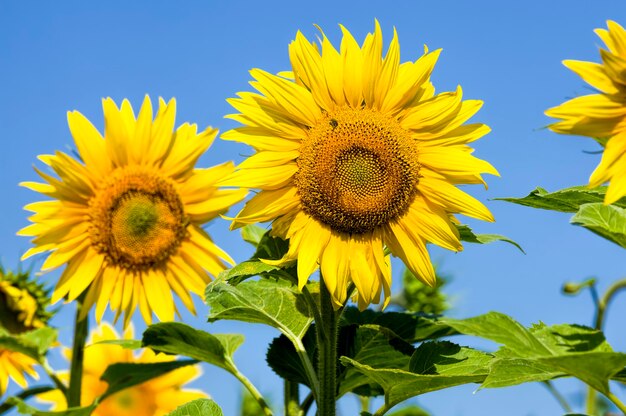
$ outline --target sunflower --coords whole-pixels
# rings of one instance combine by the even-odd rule
[[[178,368],[164,375],[135,386],[123,390],[110,396],[98,404],[92,415],[97,416],[157,416],[164,415],[172,411],[177,407],[189,401],[207,396],[198,391],[183,389],[184,385],[199,376],[201,372],[199,367],[195,365]],[[106,391],[108,384],[100,379],[108,366],[117,363],[154,363],[174,360],[174,357],[162,354],[158,355],[147,349],[143,350],[137,358],[131,350],[125,349],[118,345],[108,344],[89,345],[85,350],[81,393],[81,406],[87,406],[91,404]],[[97,331],[92,331],[90,343],[94,344],[101,341],[121,339],[110,324],[102,323]],[[60,390],[54,390],[37,396],[41,401],[52,403],[54,411],[66,410],[67,406],[65,398]],[[132,326],[128,326],[122,339],[133,339],[133,333]],[[65,373],[60,376],[66,380],[69,374]],[[66,355],[68,359],[70,354],[68,349]]]
[[[0,336],[18,335],[39,328],[44,327],[51,316],[45,309],[49,303],[47,293],[42,286],[31,280],[28,273],[21,272],[15,273],[7,271],[0,267]],[[27,381],[24,374],[36,379],[39,378],[34,368],[37,363],[34,359],[20,352],[14,351],[0,347],[0,397],[6,391],[10,377],[23,388],[27,387]]]
[[[425,52],[417,61],[400,64],[399,42],[396,31],[386,54],[382,56],[383,37],[377,21],[374,33],[368,35],[360,48],[349,31],[342,26],[343,38],[338,52],[323,33],[320,48],[298,32],[289,49],[292,71],[274,75],[259,69],[252,69],[253,86],[259,93],[242,92],[228,102],[241,113],[228,116],[245,125],[225,133],[222,138],[250,144],[257,151],[220,184],[260,189],[234,219],[233,228],[249,223],[273,221],[272,233],[290,241],[289,251],[280,262],[296,261],[300,288],[319,265],[324,282],[337,307],[345,302],[349,281],[357,287],[359,308],[380,301],[381,289],[387,301],[390,290],[391,276],[389,259],[384,256],[384,246],[401,259],[419,279],[431,286],[435,284],[435,275],[425,244],[430,242],[454,251],[462,250],[453,214],[460,213],[493,222],[493,216],[484,205],[455,186],[461,184],[483,183],[480,173],[499,174],[490,164],[474,157],[468,144],[489,132],[484,124],[464,124],[482,105],[482,101],[462,100],[462,90],[436,94],[429,78],[441,51]]]
[[[229,162],[207,169],[194,169],[195,162],[209,148],[218,131],[210,128],[198,134],[196,125],[184,124],[173,132],[176,107],[175,99],[166,104],[161,98],[154,122],[151,100],[147,96],[136,119],[129,101],[124,100],[119,109],[110,97],[103,101],[105,124],[104,138],[84,116],[76,111],[68,113],[68,123],[81,160],[77,160],[61,152],[39,158],[57,174],[58,178],[36,169],[46,183],[24,182],[24,186],[54,199],[30,204],[24,208],[35,213],[30,219],[34,223],[17,234],[34,237],[35,246],[25,253],[24,258],[40,252],[51,252],[41,268],[46,271],[66,265],[52,296],[53,303],[63,298],[72,301],[85,292],[83,318],[95,303],[97,320],[101,319],[107,304],[116,312],[115,320],[123,311],[125,327],[138,304],[145,322],[150,323],[153,311],[162,322],[172,320],[176,309],[170,291],[175,292],[189,310],[195,311],[189,292],[202,294],[212,275],[216,275],[226,267],[222,260],[232,263],[231,258],[213,242],[200,226],[222,213],[245,196],[246,191],[217,189],[216,182],[233,171],[233,163]]]
[[[548,126],[557,133],[587,136],[598,139],[602,143],[606,140],[605,148],[600,163],[591,175],[589,181],[589,187],[596,187],[610,180],[604,203],[611,204],[626,195],[626,30],[616,22],[607,21],[608,30],[602,29],[594,30],[609,50],[600,49],[602,63],[568,60],[563,61],[564,65],[574,72],[600,93],[575,98],[546,111],[545,115],[562,120]]]

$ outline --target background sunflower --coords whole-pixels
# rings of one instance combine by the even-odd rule
[[[174,131],[176,103],[173,99],[167,104],[161,99],[153,122],[152,102],[146,97],[136,118],[129,101],[124,100],[119,108],[110,98],[103,100],[105,119],[104,138],[83,115],[76,111],[68,113],[68,123],[81,160],[77,160],[62,152],[39,157],[59,178],[36,169],[46,183],[22,182],[24,186],[53,199],[29,204],[24,208],[35,213],[29,218],[33,224],[21,230],[18,235],[33,236],[35,246],[26,252],[23,259],[42,252],[50,252],[42,267],[45,272],[66,265],[52,296],[52,303],[64,298],[71,302],[86,292],[80,319],[84,319],[95,303],[97,320],[101,318],[108,303],[116,313],[115,320],[123,311],[125,327],[138,305],[145,322],[151,323],[153,311],[161,321],[174,320],[175,307],[171,293],[175,292],[190,311],[195,311],[189,292],[202,295],[207,283],[226,267],[224,261],[232,263],[230,256],[213,243],[201,226],[225,211],[245,196],[246,190],[218,190],[215,183],[233,170],[232,163],[227,162],[213,168],[195,169],[195,162],[210,146],[217,133],[212,127],[198,134],[196,124],[183,124]]]

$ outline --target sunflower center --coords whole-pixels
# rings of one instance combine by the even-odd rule
[[[90,230],[91,239],[96,250],[105,255],[109,263],[130,270],[144,270],[161,266],[178,247],[186,235],[187,218],[184,213],[182,202],[172,182],[160,176],[147,168],[135,167],[125,167],[117,170],[102,186],[90,202],[91,225]]]
[[[302,144],[295,181],[304,211],[334,230],[354,234],[361,234],[385,224],[406,212],[415,195],[419,176],[419,166],[417,144],[395,119],[373,110],[345,108],[327,114],[311,129]]]

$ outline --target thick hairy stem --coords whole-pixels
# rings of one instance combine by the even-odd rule
[[[88,314],[84,314],[84,319],[80,320],[82,309],[84,305],[83,303],[86,291],[76,300],[76,313],[74,329],[74,335],[72,353],[72,358],[70,370],[70,380],[66,398],[68,407],[77,407],[81,405],[81,395],[84,354],[84,348],[89,329]]]
[[[321,321],[316,323],[316,329],[318,345],[318,378],[320,382],[320,389],[317,404],[319,416],[335,416],[336,412],[336,383],[337,361],[337,339],[338,335],[337,316],[332,303],[331,296],[326,287],[322,276],[320,279],[320,291]]]

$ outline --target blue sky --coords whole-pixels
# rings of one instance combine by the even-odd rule
[[[395,25],[399,33],[403,61],[417,59],[424,45],[444,49],[432,79],[438,91],[449,91],[461,84],[466,98],[482,99],[486,104],[473,120],[487,123],[494,131],[476,143],[476,155],[493,163],[503,177],[488,178],[489,190],[474,186],[465,190],[487,203],[498,221],[493,224],[468,221],[477,232],[502,233],[524,245],[526,256],[506,244],[470,246],[459,255],[432,248],[431,255],[454,279],[447,289],[453,300],[452,315],[463,318],[494,310],[509,314],[528,326],[534,322],[590,324],[593,309],[588,296],[564,297],[559,293],[563,281],[598,276],[601,289],[625,274],[625,252],[620,248],[568,223],[569,215],[536,210],[492,200],[498,197],[525,195],[537,185],[553,190],[585,183],[600,157],[584,152],[597,149],[591,139],[555,135],[542,127],[550,122],[542,111],[571,97],[592,92],[580,79],[560,64],[564,58],[597,61],[600,42],[592,31],[611,18],[626,26],[626,4],[623,0],[594,2],[571,0],[543,2],[463,1],[417,1],[218,2],[192,1],[179,2],[153,1],[65,2],[0,1],[0,188],[2,199],[0,222],[0,258],[6,267],[15,267],[20,256],[30,245],[27,239],[14,234],[27,223],[23,205],[40,199],[34,192],[16,186],[20,182],[37,178],[32,168],[37,156],[73,145],[66,121],[66,111],[77,109],[103,130],[101,97],[128,98],[138,108],[144,95],[178,98],[177,124],[192,122],[203,128],[210,124],[224,131],[237,125],[223,116],[233,111],[224,100],[243,90],[250,90],[248,70],[256,67],[275,72],[288,69],[287,46],[299,29],[311,38],[316,35],[315,23],[336,43],[340,40],[339,23],[344,24],[361,41],[378,18],[388,41]],[[540,384],[475,392],[473,384],[426,395],[418,402],[437,415],[554,415],[561,410]],[[198,301],[199,317],[184,316],[187,322],[211,332],[243,332],[247,341],[235,357],[242,370],[276,403],[282,402],[278,380],[265,365],[265,346],[277,332],[269,328],[230,322],[205,324],[203,305]],[[235,379],[221,370],[205,366],[204,376],[193,385],[210,393],[223,408],[225,415],[234,415],[240,389]],[[250,250],[220,219],[207,228],[216,240],[239,261],[248,258]],[[246,146],[218,141],[199,163],[202,168],[252,153]],[[626,302],[619,298],[612,308],[606,333],[614,348],[626,352],[626,335],[618,319],[626,313]],[[53,322],[62,329],[62,341],[71,338],[71,306]],[[562,380],[556,384],[574,403],[581,384]],[[343,416],[355,414],[356,399],[348,398],[340,406]],[[59,275],[52,273],[41,278],[52,284]],[[489,348],[494,347],[468,338],[462,341]],[[136,318],[135,326],[140,332],[145,325]],[[625,400],[626,391],[617,389],[618,396]]]

